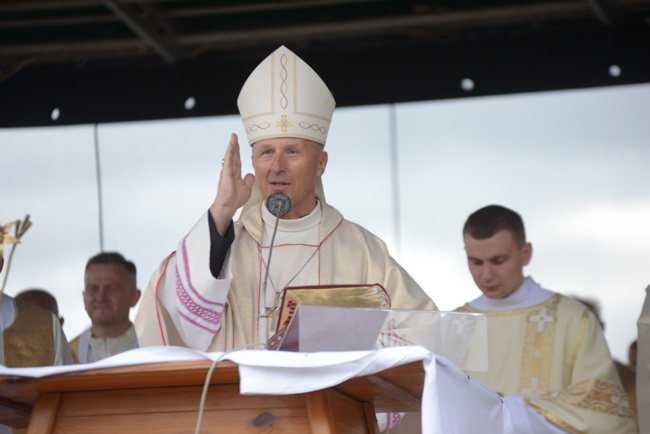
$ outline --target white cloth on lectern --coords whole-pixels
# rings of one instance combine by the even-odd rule
[[[141,347],[90,364],[41,368],[12,368],[0,367],[0,375],[16,375],[36,377],[102,368],[163,362],[207,359],[214,360],[229,360],[239,365],[241,394],[287,394],[304,393],[334,386],[354,377],[376,374],[390,368],[416,362],[423,362],[425,374],[422,401],[422,432],[426,434],[447,434],[451,432],[479,432],[483,434],[513,434],[510,414],[504,400],[495,392],[465,374],[449,361],[420,346],[406,346],[385,348],[373,351],[304,353],[261,350],[247,350],[224,353],[207,353],[179,347]]]
[[[337,385],[353,377],[371,375],[393,367],[419,361],[424,364],[425,376],[422,401],[422,433],[479,432],[486,434],[499,434],[512,433],[512,424],[509,412],[503,400],[498,394],[466,375],[445,358],[435,355],[424,347],[409,346],[386,348],[370,352],[330,352],[308,353],[245,351],[230,354],[226,358],[238,364],[240,375],[240,393],[245,394],[287,394],[304,393]],[[472,408],[471,412],[466,411],[468,407]]]
[[[570,432],[550,422],[541,414],[528,405],[522,395],[505,395],[505,402],[514,423],[513,432],[518,433],[522,433],[527,432],[539,434],[566,434]]]

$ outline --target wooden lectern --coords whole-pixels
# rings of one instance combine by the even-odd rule
[[[207,361],[170,362],[91,370],[39,378],[13,377],[0,377],[0,423],[17,428],[27,428],[28,434],[82,434],[148,433],[165,434],[194,433],[203,386],[211,363]],[[375,412],[420,412],[425,372],[421,362],[398,366],[373,375],[353,378],[331,388],[296,395],[240,395],[238,365],[226,361],[218,364],[211,377],[200,430],[201,434],[224,433],[247,433],[378,434]]]

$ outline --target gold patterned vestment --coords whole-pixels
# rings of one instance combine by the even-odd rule
[[[511,310],[478,310],[467,304],[457,310],[485,313],[488,321],[488,348],[489,366],[487,372],[476,372],[471,375],[494,390],[507,395],[521,395],[525,397],[526,403],[555,424],[572,433],[611,433],[623,434],[636,432],[635,416],[617,373],[599,322],[587,307],[573,298],[555,293],[545,301],[528,307]]]
[[[15,309],[16,316],[12,324],[3,331],[2,339],[4,347],[4,364],[8,367],[28,367],[51,366],[55,363],[54,340],[54,334],[52,316],[50,312],[32,304],[21,300],[11,299],[15,304]],[[0,433],[5,429],[14,434],[24,434],[27,429],[11,429],[0,424]]]
[[[49,366],[53,365],[55,360],[52,316],[50,312],[24,301],[14,299],[16,306],[16,318],[12,325],[5,330],[3,334],[5,362],[6,367],[26,367]]]

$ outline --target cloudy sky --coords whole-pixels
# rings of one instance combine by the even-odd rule
[[[467,271],[460,230],[468,214],[492,202],[507,206],[522,214],[535,252],[526,272],[544,286],[555,291],[594,299],[601,303],[607,338],[614,356],[627,361],[627,347],[636,337],[636,324],[650,279],[650,122],[650,84],[594,89],[337,109],[326,148],[331,156],[324,178],[327,199],[347,217],[382,237],[396,257],[443,310],[451,310],[480,294]],[[238,116],[99,125],[97,131],[102,206],[101,229],[94,125],[0,130],[0,162],[1,224],[30,214],[33,224],[15,252],[5,290],[11,296],[29,287],[43,287],[58,297],[66,335],[72,339],[90,324],[82,305],[83,273],[86,260],[101,249],[119,251],[137,264],[139,287],[144,290],[155,268],[208,207],[215,195],[221,160],[231,132],[244,136]],[[243,160],[249,164],[250,150],[242,146]]]

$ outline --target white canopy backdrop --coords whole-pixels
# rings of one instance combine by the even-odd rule
[[[650,84],[585,90],[460,99],[418,103],[336,109],[328,140],[329,162],[324,178],[326,198],[346,216],[385,239],[391,251],[444,311],[450,310],[480,294],[467,271],[460,229],[469,213],[493,202],[510,207],[522,214],[535,252],[527,271],[547,289],[595,299],[601,303],[608,341],[615,357],[627,362],[627,348],[636,336],[636,323],[650,278],[650,122]],[[221,160],[232,131],[245,138],[238,116],[102,125],[97,126],[102,192],[104,250],[119,251],[137,264],[139,286],[144,290],[153,271],[210,204],[216,192]],[[86,259],[100,251],[99,207],[93,125],[0,130],[0,170],[1,224],[30,214],[33,224],[16,250],[5,291],[12,295],[30,287],[42,287],[55,294],[65,319],[64,330],[70,340],[90,324],[82,304],[83,274]],[[396,147],[391,149],[391,119],[395,119]],[[249,150],[243,145],[243,159],[250,170]]]

